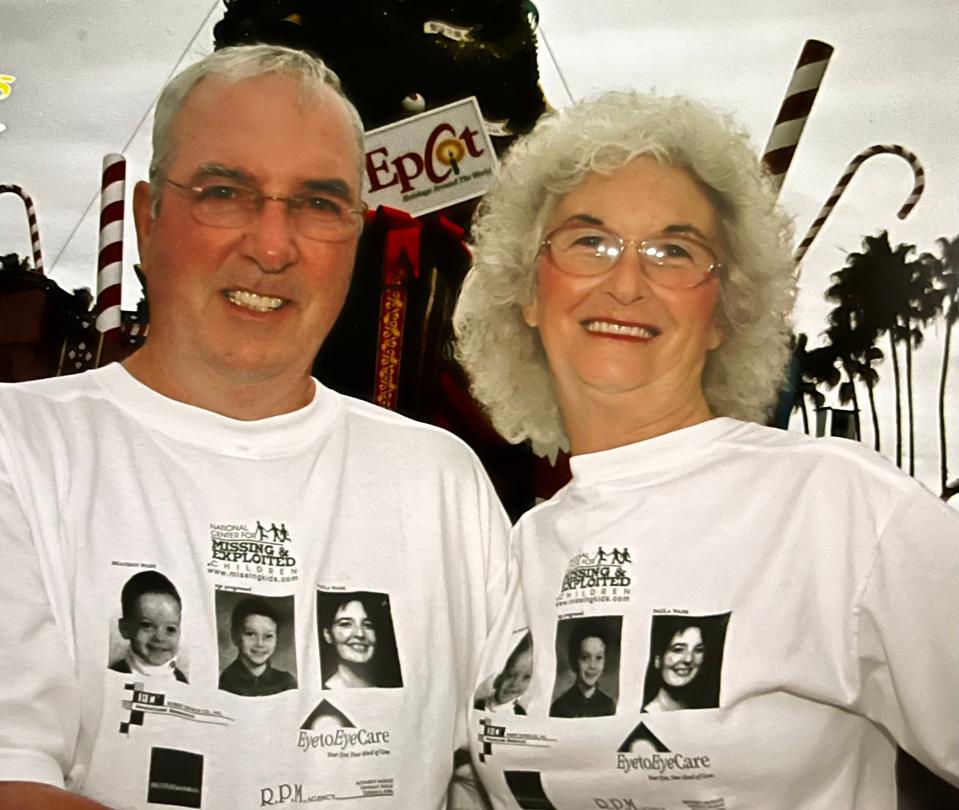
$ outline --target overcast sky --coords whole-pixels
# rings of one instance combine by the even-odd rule
[[[959,122],[959,5],[953,0],[805,0],[773,4],[754,0],[643,2],[636,0],[536,0],[547,46],[540,49],[542,83],[549,102],[557,107],[606,89],[629,88],[691,94],[734,113],[751,133],[758,153],[764,146],[804,40],[816,37],[836,49],[780,197],[801,237],[854,154],[875,143],[898,143],[918,155],[926,170],[927,190],[905,222],[894,216],[912,189],[912,171],[902,158],[882,155],[865,162],[804,260],[797,325],[817,343],[829,306],[823,299],[829,273],[841,266],[846,252],[860,248],[862,235],[888,228],[891,240],[933,250],[936,237],[959,234],[959,158],[955,149]],[[172,71],[212,51],[212,26],[223,16],[223,3],[210,0],[57,0],[0,0],[0,73],[17,77],[0,110],[0,183],[21,183],[36,199],[46,270],[62,287],[95,286],[97,197],[102,156],[111,150],[126,153],[130,181],[146,176],[153,99]],[[917,361],[919,477],[935,485],[938,477],[934,397],[943,330],[931,330]],[[24,208],[12,194],[0,196],[0,250],[30,255]],[[880,404],[884,414],[884,451],[893,446],[891,367],[881,366]],[[135,258],[132,224],[128,214],[125,259],[124,305],[131,309],[140,295],[130,269]],[[954,445],[952,477],[959,475],[959,392],[950,401]],[[959,352],[954,353],[952,389],[959,391]]]

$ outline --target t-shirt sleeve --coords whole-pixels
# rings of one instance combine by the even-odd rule
[[[49,598],[38,555],[24,510],[6,473],[0,452],[0,558],[4,566],[0,580],[0,649],[2,656],[0,667],[0,781],[30,781],[64,787],[64,774],[69,772],[78,735],[80,696],[72,660]]]
[[[863,591],[858,614],[858,646],[860,681],[860,711],[890,731],[900,745],[919,761],[951,783],[959,784],[959,514],[917,485],[898,507],[879,538],[875,558]]]

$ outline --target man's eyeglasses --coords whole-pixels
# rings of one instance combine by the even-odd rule
[[[198,223],[215,227],[241,228],[249,225],[261,211],[266,201],[273,200],[284,203],[298,233],[307,238],[319,241],[332,242],[344,241],[354,236],[367,209],[367,204],[360,202],[358,208],[331,192],[311,191],[289,197],[262,194],[258,190],[220,178],[211,179],[194,186],[187,186],[164,177],[164,182],[191,195],[191,214]]]
[[[642,240],[624,239],[616,233],[595,226],[575,225],[564,225],[550,233],[541,244],[541,249],[546,250],[558,269],[571,275],[587,277],[602,275],[613,267],[623,255],[627,245],[635,246],[640,256],[642,270],[651,281],[666,288],[683,289],[698,286],[722,266],[713,250],[702,242],[685,236],[664,236]]]

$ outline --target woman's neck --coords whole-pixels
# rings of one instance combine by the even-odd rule
[[[659,408],[637,407],[634,401],[611,398],[605,401],[601,398],[577,407],[569,403],[562,403],[562,411],[572,454],[577,455],[615,448],[652,438],[707,421],[714,417],[704,397],[700,393],[698,397]]]
[[[358,687],[362,688],[372,686],[371,680],[367,677],[366,673],[356,670],[341,663],[338,667],[335,677],[339,682],[339,685],[346,687]]]

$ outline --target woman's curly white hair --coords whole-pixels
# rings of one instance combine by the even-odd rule
[[[589,173],[611,175],[637,156],[650,156],[665,165],[683,168],[699,181],[716,208],[725,256],[716,319],[723,343],[706,357],[702,388],[713,415],[763,422],[778,395],[789,353],[790,318],[796,290],[791,223],[776,203],[775,194],[745,133],[732,119],[689,98],[624,92],[611,92],[543,117],[531,133],[514,144],[505,157],[495,184],[478,207],[472,228],[473,266],[465,281],[453,316],[457,358],[471,378],[471,393],[484,405],[497,431],[512,443],[529,439],[540,453],[568,446],[539,333],[524,322],[521,309],[535,298],[537,262],[546,224],[559,198],[579,185]]]

